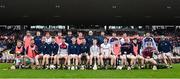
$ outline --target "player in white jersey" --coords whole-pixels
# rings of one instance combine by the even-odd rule
[[[64,37],[62,40],[62,43],[60,43],[58,52],[57,61],[58,69],[60,66],[59,67],[60,61],[60,59],[64,59],[64,63],[62,64],[67,65],[68,55],[68,44],[66,43]]]
[[[104,42],[105,43],[101,44],[101,53],[103,57],[103,59],[100,61],[102,61],[101,64],[104,65],[103,60],[104,59],[106,60],[109,59],[111,60],[111,66],[116,65],[114,64],[115,58],[115,57],[111,52],[111,46],[108,42],[108,39],[106,38],[105,37]]]
[[[52,40],[52,38],[49,32],[47,32],[45,36],[46,40],[45,38],[45,42],[48,44],[51,44]]]
[[[93,44],[90,48],[90,64],[91,68],[92,66],[93,59],[97,59],[98,63],[99,66],[100,64],[100,59],[99,55],[100,53],[100,49],[97,45],[97,40],[95,39],[93,39]]]

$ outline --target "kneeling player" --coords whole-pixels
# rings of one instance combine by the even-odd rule
[[[164,36],[163,37],[162,35],[161,40],[158,46],[158,49],[161,54],[161,57],[168,68],[169,68],[173,67],[171,66],[172,62],[172,55],[171,51],[173,51],[173,47],[170,42],[171,41],[166,40]]]
[[[136,38],[134,39],[133,39],[132,43],[133,47],[133,51],[136,58],[135,62],[134,63],[134,64],[138,63],[139,67],[139,69],[144,68],[144,59],[142,55],[140,53],[140,45],[138,43],[138,39]]]
[[[64,61],[63,65],[67,65],[68,57],[68,44],[66,43],[64,37],[62,40],[62,43],[60,43],[58,52],[57,61],[58,68],[60,68],[60,60],[63,59],[64,59]]]
[[[113,65],[115,66],[114,61],[115,61],[115,57],[113,53],[111,53],[111,45],[108,43],[108,39],[107,38],[104,39],[104,43],[103,44],[101,44],[101,54],[102,54],[104,60],[105,58],[106,66],[108,63],[107,62],[108,59],[110,59],[111,60],[111,66],[113,66]],[[102,64],[104,64],[103,62]],[[100,60],[103,61],[103,60]],[[101,58],[102,59],[102,58]],[[107,67],[107,66],[106,67]]]
[[[68,62],[68,67],[69,65],[68,69],[70,69],[71,59],[72,59],[73,66],[71,66],[71,70],[77,69],[78,63],[78,56],[80,47],[79,46],[76,42],[76,38],[74,37],[72,38],[72,42],[73,43],[69,44],[68,49],[68,55],[69,53]],[[75,61],[75,65],[74,63]]]
[[[36,51],[38,51],[37,47],[34,43],[34,40],[32,38],[30,45],[27,47],[26,52],[27,52],[26,57],[27,58],[29,59],[31,64],[31,68],[35,69],[33,68],[35,68],[34,65],[35,61],[35,57],[38,52]]]
[[[15,54],[15,66],[19,68],[20,68],[25,65],[23,60],[24,60],[25,49],[22,45],[22,42],[21,41],[17,41],[16,47],[12,48],[12,51],[11,49],[10,53]],[[23,66],[23,64],[24,64],[24,65]]]
[[[96,63],[98,63],[99,66],[100,64],[100,56],[99,58],[100,49],[97,45],[97,40],[95,39],[93,39],[93,44],[90,48],[90,68],[93,68],[95,71],[97,68]],[[93,67],[92,63],[94,62],[94,67]],[[94,61],[93,60],[94,58]],[[99,62],[97,62],[97,61],[98,61]]]
[[[117,65],[117,69],[121,69],[120,63],[121,65],[120,60],[121,49],[120,51],[121,46],[119,41],[114,41],[112,44],[112,52],[115,56],[115,59],[114,64]]]
[[[80,64],[82,69],[86,68],[83,66],[86,65],[89,63],[89,54],[88,56],[89,52],[89,48],[90,49],[88,44],[87,44],[85,39],[83,39],[83,43],[80,45],[80,49],[79,60],[79,64]],[[82,61],[81,61],[84,56],[86,58],[86,62],[85,63]]]
[[[126,42],[122,44],[121,47],[121,53],[122,65],[125,65],[123,66],[127,65],[128,62],[128,70],[132,70],[131,69],[133,66],[135,59],[136,59],[133,52],[133,45],[127,40],[129,39],[125,39],[124,42]]]
[[[157,63],[154,59],[153,56],[153,55],[156,51],[157,52],[156,48],[152,47],[152,45],[149,41],[149,43],[147,43],[147,47],[142,51],[143,56],[145,59],[145,63],[149,63],[150,62],[153,66],[153,70],[157,70],[157,65],[156,67]]]

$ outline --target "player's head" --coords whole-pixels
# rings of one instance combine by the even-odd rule
[[[65,38],[62,38],[62,43],[65,43]]]
[[[41,40],[43,42],[45,42],[46,38],[46,37],[43,36]]]
[[[124,41],[125,43],[129,43],[129,42],[128,38],[125,38]]]
[[[55,43],[56,42],[55,37],[52,37],[52,43]]]
[[[123,33],[123,37],[127,37],[127,33]]]
[[[45,36],[48,37],[50,37],[50,33],[48,32],[46,32]]]
[[[112,34],[113,37],[116,37],[116,33],[114,31]]]
[[[68,36],[70,36],[72,35],[72,31],[68,31],[67,35],[68,33]]]
[[[138,40],[139,39],[135,38],[131,41],[136,44],[138,41]]]
[[[72,43],[76,43],[76,37],[72,37],[71,41],[72,39]]]
[[[62,36],[62,32],[58,32],[57,36],[58,34],[58,36]]]
[[[151,34],[148,32],[146,33],[146,37],[150,37]]]
[[[36,36],[40,36],[41,35],[40,31],[37,31],[36,34]]]
[[[164,35],[162,35],[161,38],[161,40],[165,40],[166,39]]]
[[[22,45],[22,41],[18,40],[17,41],[17,47],[21,47]]]
[[[34,39],[31,39],[31,45],[34,45],[35,42]]]
[[[147,47],[152,47],[152,43],[150,42],[148,42],[147,45]]]
[[[30,31],[27,31],[26,34],[28,36],[32,35],[31,34]]]
[[[103,32],[102,30],[100,34],[102,35],[100,36],[102,36],[106,35],[105,34],[104,30]]]
[[[93,39],[93,45],[96,45],[97,43],[97,39]]]
[[[89,35],[93,35],[93,31],[89,31],[88,35],[89,33]]]
[[[104,43],[108,43],[108,38],[104,38]]]
[[[83,44],[86,44],[86,39],[83,39]]]
[[[78,36],[81,37],[83,36],[82,32],[78,32]]]

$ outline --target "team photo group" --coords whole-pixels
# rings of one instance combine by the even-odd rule
[[[106,32],[102,31],[95,36],[93,31],[89,31],[86,35],[85,33],[80,31],[76,35],[71,31],[67,31],[66,33],[58,32],[54,35],[51,34],[52,32],[41,33],[40,31],[36,31],[33,35],[31,31],[27,31],[23,39],[16,40],[16,45],[6,52],[9,52],[9,55],[4,56],[4,58],[9,58],[13,63],[10,69],[22,69],[26,68],[39,69],[59,69],[76,70],[93,69],[91,70],[108,69],[113,69],[124,70],[143,69],[147,68],[147,66],[153,70],[158,70],[158,65],[163,63],[163,66],[167,68],[172,68],[173,59],[174,57],[172,53],[176,51],[173,46],[168,39],[168,38],[162,35],[160,39],[159,43],[157,43],[149,32],[145,33],[143,37],[136,34],[130,37],[125,33],[123,33],[120,38],[116,32],[112,32],[111,36],[106,36]],[[3,62],[3,57],[2,60]]]

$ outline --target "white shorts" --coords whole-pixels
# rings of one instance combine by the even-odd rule
[[[136,57],[133,55],[127,55],[127,58],[131,59],[135,59]]]
[[[143,59],[143,56],[139,55],[138,55],[134,57],[136,57],[136,59]]]
[[[129,55],[128,53],[127,58],[130,59],[134,59],[137,58],[133,55]],[[126,58],[126,55],[121,55],[121,58]]]
[[[79,55],[74,54],[70,54],[69,57],[71,58],[75,58]]]
[[[168,52],[169,53],[161,53],[165,56],[172,57],[172,53]]]
[[[110,51],[108,50],[103,50],[102,52],[104,55],[104,57],[109,57],[110,55]]]
[[[67,54],[59,54],[58,57],[67,57],[69,55]]]

